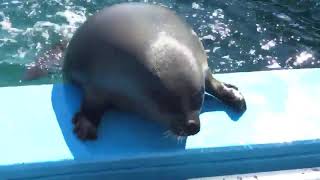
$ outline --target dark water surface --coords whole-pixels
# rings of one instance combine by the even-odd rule
[[[223,73],[245,71],[255,71],[272,69],[307,68],[315,68],[320,67],[320,1],[314,0],[259,0],[201,0],[197,1],[183,0],[145,0],[141,2],[160,4],[174,9],[181,16],[186,18],[200,37],[208,54],[210,67],[217,73]],[[61,39],[69,39],[77,27],[90,15],[106,6],[116,3],[129,1],[119,0],[45,0],[41,1],[35,0],[0,0],[0,86],[51,83],[61,80],[61,73],[52,73],[47,77],[36,81],[28,82],[21,81],[21,77],[25,67],[34,61],[39,55]]]

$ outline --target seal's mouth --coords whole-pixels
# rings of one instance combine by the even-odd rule
[[[192,121],[194,120],[189,120],[186,124],[182,125],[172,125],[171,128],[172,133],[176,135],[177,136],[183,136],[183,137],[195,135],[200,131],[200,124],[196,122]]]
[[[185,139],[186,140],[188,136],[180,136],[174,133],[170,130],[168,130],[164,132],[163,135],[168,138],[171,138],[176,139],[179,144],[183,143],[184,141],[185,143]]]
[[[171,130],[173,133],[174,134],[177,136],[187,137],[188,136],[192,135],[194,134],[189,134],[182,129],[180,130]]]
[[[191,136],[197,134],[197,132],[193,133],[187,132],[183,130],[179,131],[175,131],[171,130],[174,135],[184,137]]]

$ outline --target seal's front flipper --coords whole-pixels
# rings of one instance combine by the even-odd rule
[[[72,121],[74,125],[74,130],[73,128],[74,133],[76,133],[78,137],[79,138],[83,140],[93,140],[97,138],[97,126],[93,124],[90,117],[87,117],[87,115],[81,111],[77,113],[76,113]]]
[[[240,113],[242,113],[246,111],[246,103],[244,98],[236,86],[218,81],[212,76],[212,72],[209,70],[206,75],[206,80],[205,84],[206,88],[206,92],[214,96],[227,105],[231,107],[236,111]]]
[[[97,129],[99,125],[103,115],[107,108],[105,101],[103,98],[97,99],[97,97],[95,96],[90,95],[87,93],[85,93],[84,99],[81,105],[80,111],[76,113],[72,120],[72,121],[74,125],[74,131],[81,140],[93,140],[97,138]]]

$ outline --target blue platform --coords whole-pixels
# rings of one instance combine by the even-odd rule
[[[218,79],[237,85],[246,98],[248,109],[240,118],[225,106],[210,96],[206,96],[204,107],[200,117],[201,121],[201,133],[181,141],[164,135],[165,130],[159,125],[149,121],[141,119],[135,115],[117,112],[107,112],[100,128],[97,141],[85,142],[78,140],[72,132],[71,118],[80,106],[81,94],[75,87],[65,86],[61,84],[13,87],[0,88],[0,179],[99,179],[103,178],[114,179],[182,179],[197,177],[266,171],[320,166],[320,69],[301,69],[243,73],[224,74],[216,75]]]

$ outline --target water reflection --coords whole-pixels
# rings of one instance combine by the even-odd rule
[[[292,0],[228,0],[224,1],[216,0],[201,0],[197,1],[183,0],[140,0],[142,2],[158,4],[172,8],[181,16],[185,17],[188,22],[194,27],[195,31],[200,37],[204,45],[209,58],[209,65],[216,72],[253,71],[278,68],[293,68],[320,67],[319,57],[320,33],[320,2],[313,0],[306,1]],[[55,0],[37,1],[17,1],[5,0],[0,3],[0,40],[0,63],[24,65],[31,63],[40,54],[49,48],[60,39],[69,39],[77,27],[89,16],[105,6],[121,2],[128,2],[124,0],[110,0],[100,1],[96,0],[76,1]],[[135,2],[139,0],[129,0]]]

